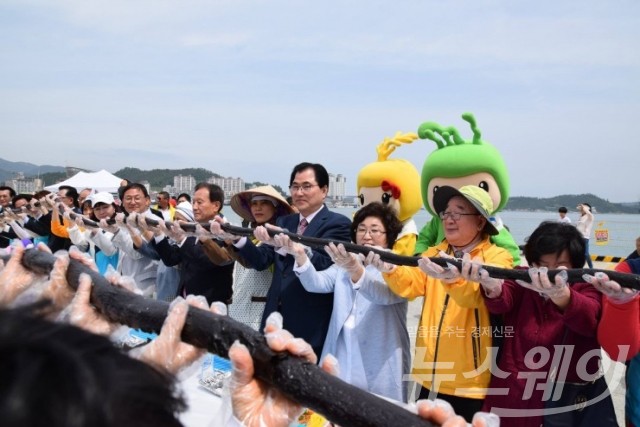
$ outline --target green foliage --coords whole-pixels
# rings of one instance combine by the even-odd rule
[[[607,200],[598,197],[592,194],[582,194],[578,195],[561,195],[549,198],[519,197],[511,197],[503,210],[540,211],[556,211],[559,207],[564,206],[571,211],[575,211],[578,204],[585,202],[589,204],[595,209],[596,213],[639,213],[638,207],[629,206],[617,203],[612,203]]]
[[[66,173],[67,172],[50,172],[48,173],[40,174],[39,177],[43,180],[44,186],[52,185],[59,182],[66,180],[68,177]],[[35,177],[36,176],[32,176],[31,178]]]
[[[200,168],[172,169],[153,169],[148,171],[127,167],[113,173],[117,176],[128,179],[133,182],[148,181],[152,190],[160,190],[167,185],[173,185],[173,177],[179,175],[188,176],[190,175],[194,177],[197,183],[201,182],[205,182],[212,177],[221,177],[221,176],[206,169]]]

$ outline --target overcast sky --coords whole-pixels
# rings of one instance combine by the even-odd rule
[[[127,166],[143,169],[202,167],[223,175],[287,186],[291,166],[302,161],[321,162],[331,172],[346,175],[349,195],[355,193],[355,177],[361,167],[376,159],[375,146],[396,131],[413,132],[426,120],[457,127],[465,139],[472,134],[460,114],[473,111],[484,139],[496,146],[505,157],[511,178],[511,195],[544,197],[590,192],[614,202],[640,201],[639,171],[640,149],[640,1],[606,1],[409,1],[266,1],[58,0],[52,1],[0,0],[0,155],[1,159],[114,171]],[[410,159],[420,171],[425,158],[436,148],[432,141],[419,141],[396,150],[393,157]]]

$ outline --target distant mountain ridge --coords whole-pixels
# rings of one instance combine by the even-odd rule
[[[601,213],[622,213],[635,214],[640,213],[640,202],[632,203],[613,203],[592,194],[581,194],[579,195],[563,195],[547,198],[526,197],[512,196],[504,209],[508,210],[543,211],[556,211],[561,206],[565,206],[570,210],[574,210],[577,205],[582,202],[588,203]],[[197,182],[205,181],[212,176],[220,177],[221,176],[204,168],[162,169],[142,170],[137,168],[127,167],[114,172],[115,175],[135,182],[148,181],[152,189],[159,190],[165,186],[173,184],[173,177],[179,175],[185,176],[190,175],[194,177]],[[28,178],[33,178],[39,175],[45,181],[45,185],[50,185],[67,178],[66,173],[67,168],[61,166],[43,165],[37,165],[26,162],[12,162],[0,158],[0,182],[14,178],[17,172],[22,172]],[[265,183],[251,183],[247,182],[247,186],[266,185]],[[278,190],[282,192],[280,188],[276,186]]]
[[[218,177],[222,176],[206,169],[200,168],[170,169],[162,169],[142,170],[135,168],[127,167],[114,172],[115,175],[124,179],[128,179],[133,182],[148,181],[152,189],[161,189],[167,185],[173,185],[174,181],[173,177],[179,175],[188,176],[193,176],[196,182],[201,182],[206,181],[213,176]]]
[[[619,213],[636,214],[640,213],[640,203],[613,203],[589,193],[577,195],[563,195],[547,198],[523,197],[510,197],[509,201],[504,209],[509,210],[540,211],[556,211],[559,207],[563,206],[567,207],[570,211],[575,210],[576,206],[581,203],[587,203],[593,207],[598,213]]]
[[[0,158],[0,181],[4,181],[15,177],[17,173],[23,173],[25,177],[37,177],[44,174],[51,173],[58,173],[65,172],[65,167],[49,165],[38,165],[26,162],[12,162]]]

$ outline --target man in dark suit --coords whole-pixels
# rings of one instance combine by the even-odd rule
[[[16,193],[14,189],[8,186],[0,186],[0,213],[4,210],[9,210],[11,207],[12,198],[16,196]],[[9,246],[11,240],[17,237],[9,225],[0,225],[0,248],[4,248]]]
[[[311,344],[316,354],[321,354],[332,311],[333,301],[333,293],[326,294],[312,293],[306,291],[293,271],[295,259],[289,255],[280,255],[269,245],[255,246],[249,239],[243,238],[234,244],[243,258],[255,269],[263,270],[274,264],[273,280],[269,290],[261,327],[271,312],[278,311],[283,315],[284,328],[290,331],[294,336],[302,338]],[[347,217],[330,211],[324,204],[328,189],[328,173],[321,164],[301,163],[294,167],[290,179],[290,190],[294,205],[300,213],[278,218],[276,225],[289,231],[307,236],[350,242],[350,221]],[[314,250],[310,260],[318,271],[328,268],[333,263],[326,252]]]
[[[173,244],[164,236],[159,236],[154,239],[156,249],[162,260],[168,266],[180,265],[182,274],[178,294],[184,296],[191,294],[205,296],[209,304],[217,300],[229,305],[232,301],[232,290],[234,261],[230,260],[224,264],[218,265],[212,263],[204,251],[202,243],[194,236],[186,237],[181,233],[172,236],[178,244]],[[193,200],[193,212],[196,221],[202,223],[208,222],[218,215],[223,205],[224,199],[224,192],[218,185],[206,183],[199,183],[195,188]],[[223,244],[217,241],[213,244]]]

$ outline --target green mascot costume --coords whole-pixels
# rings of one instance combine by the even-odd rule
[[[438,245],[444,238],[444,231],[441,222],[433,208],[433,197],[438,188],[445,185],[460,188],[466,185],[475,185],[488,192],[492,199],[494,207],[492,222],[501,233],[490,238],[492,242],[510,252],[515,266],[520,265],[520,249],[509,232],[494,214],[506,205],[509,195],[509,177],[503,158],[494,146],[482,140],[480,131],[476,126],[475,117],[470,113],[465,113],[461,117],[469,123],[473,132],[473,140],[465,141],[454,127],[445,127],[433,122],[425,122],[419,127],[418,134],[421,139],[429,139],[436,143],[437,149],[427,157],[422,168],[421,181],[421,189],[423,204],[433,217],[421,230],[415,249],[415,254],[422,254],[428,247]]]

